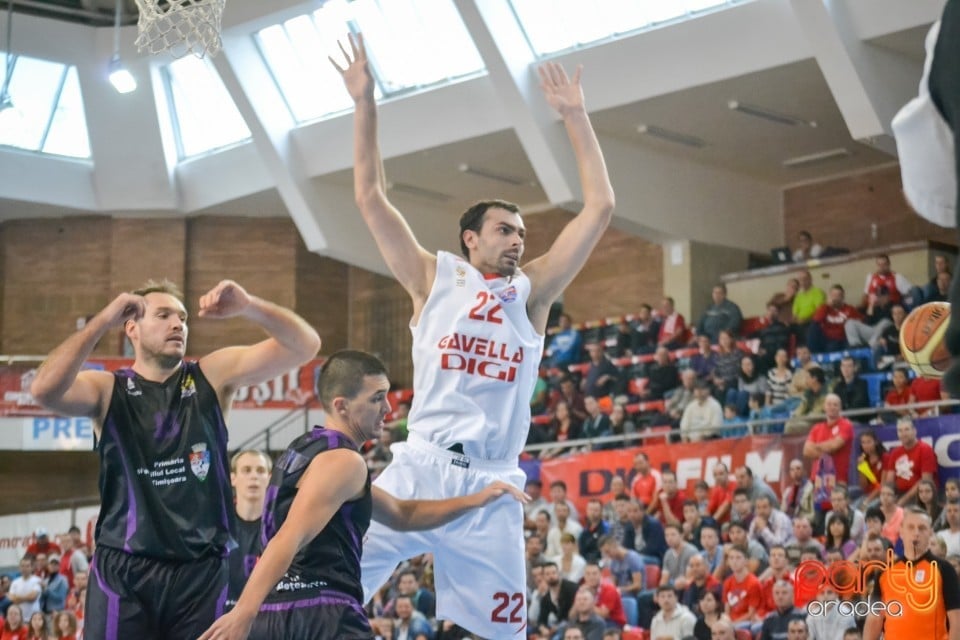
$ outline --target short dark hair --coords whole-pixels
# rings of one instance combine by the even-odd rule
[[[822,368],[818,367],[813,367],[808,370],[808,376],[813,379],[817,380],[821,385],[825,383],[825,374]]]
[[[740,521],[731,521],[727,526],[728,533],[730,529],[737,528],[747,531],[748,527],[744,523]]]
[[[469,250],[463,238],[464,232],[470,230],[479,233],[483,225],[486,212],[491,208],[500,208],[519,215],[520,210],[518,205],[503,200],[493,199],[478,202],[474,204],[461,215],[459,223],[460,227],[460,245],[462,254],[469,260],[470,256]]]
[[[799,232],[798,236],[806,239],[812,241],[812,237],[810,233],[804,230]]]
[[[325,408],[329,411],[336,397],[354,398],[361,392],[364,376],[388,375],[386,367],[382,361],[374,355],[358,350],[341,350],[331,355],[323,366],[317,382],[317,394]]]
[[[135,295],[144,296],[153,293],[161,293],[168,294],[173,296],[182,302],[184,301],[184,295],[177,285],[168,279],[164,278],[158,280],[152,279],[148,280],[140,287],[130,292]]]
[[[566,493],[567,489],[567,486],[564,480],[556,480],[552,482],[551,481],[550,487],[551,489],[555,487],[561,487]]]
[[[869,507],[864,514],[865,521],[872,519],[878,519],[881,524],[885,523],[885,516],[882,510],[878,507]]]
[[[676,589],[672,586],[668,584],[662,584],[657,587],[656,594],[658,595],[663,592],[668,592],[672,593],[676,596]]]

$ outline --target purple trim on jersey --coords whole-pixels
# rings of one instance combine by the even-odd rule
[[[340,510],[346,531],[349,532],[352,542],[352,547],[358,566],[361,560],[361,542],[360,537],[352,518],[352,514],[355,503],[346,503],[341,506]]]
[[[338,605],[347,606],[353,609],[359,613],[363,614],[362,606],[351,596],[334,591],[326,591],[321,595],[313,598],[279,603],[262,604],[258,610],[262,612],[277,612],[288,611],[308,607],[329,605]]]
[[[136,499],[134,489],[134,479],[129,467],[125,451],[123,447],[119,445],[120,441],[113,418],[109,417],[104,425],[110,432],[120,457],[126,478],[128,506],[126,520],[126,528],[124,542],[124,550],[128,553],[133,553],[132,549],[128,542],[134,537],[137,527],[137,510]]]
[[[280,487],[272,484],[267,487],[265,492],[264,507],[261,518],[262,522],[261,529],[261,546],[265,549],[270,539],[276,534],[274,509],[273,509]]]
[[[105,636],[104,640],[118,640],[118,626],[120,614],[120,596],[109,588],[102,579],[97,568],[96,560],[91,560],[91,568],[99,588],[107,598],[108,602],[107,606],[105,630]]]
[[[226,456],[220,454],[227,451],[227,436],[224,417],[218,403],[216,410],[219,427],[216,434],[217,454],[213,456],[214,470],[220,487],[231,486],[228,473],[222,464]],[[221,505],[221,522],[225,530],[232,531],[230,515],[228,511],[228,504],[232,508],[233,503],[232,496],[222,496]],[[231,548],[236,546],[236,540],[231,534],[224,556],[229,555]]]
[[[216,604],[216,618],[218,619],[224,614],[225,608],[228,593],[229,583],[228,579],[228,583],[224,585],[223,589],[218,597]]]

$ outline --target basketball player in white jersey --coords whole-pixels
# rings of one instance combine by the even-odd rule
[[[387,200],[378,140],[374,86],[361,37],[350,38],[350,53],[341,45],[346,67],[334,61],[355,104],[355,196],[359,208],[391,271],[413,298],[414,397],[408,421],[409,439],[393,446],[394,459],[375,483],[389,492],[405,498],[435,499],[474,492],[500,478],[522,488],[527,480],[517,464],[530,424],[529,400],[536,380],[549,308],[582,267],[611,220],[614,198],[601,151],[585,109],[578,68],[571,80],[558,64],[548,63],[539,69],[545,99],[561,116],[575,153],[583,191],[584,210],[565,227],[547,253],[519,269],[524,247],[525,226],[516,205],[496,200],[476,204],[462,216],[460,242],[465,259],[445,252],[430,254],[417,241],[400,212]],[[388,580],[398,562],[425,552],[434,552],[438,618],[450,620],[486,638],[523,637],[526,618],[523,513],[520,503],[498,501],[431,532],[399,533],[374,523],[367,536],[361,563],[366,599]]]

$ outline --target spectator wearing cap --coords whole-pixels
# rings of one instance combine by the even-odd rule
[[[43,589],[41,597],[41,608],[47,614],[51,614],[64,609],[66,605],[66,601],[69,591],[69,585],[67,580],[60,572],[60,557],[55,554],[48,558],[48,573],[46,578],[42,581],[43,585]]]
[[[44,527],[38,527],[35,532],[35,541],[28,545],[25,553],[35,556],[42,553],[48,555],[53,554],[62,555],[62,548],[56,543],[50,540],[48,530]]]

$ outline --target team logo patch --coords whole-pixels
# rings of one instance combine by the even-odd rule
[[[190,397],[196,394],[196,389],[194,380],[190,374],[188,374],[181,385],[181,398],[185,398]]]
[[[456,283],[455,281],[456,286],[461,287],[465,286],[466,271],[463,266],[457,265],[455,269]]]
[[[510,286],[498,295],[500,299],[503,303],[511,303],[517,299],[517,291],[515,286]]]
[[[191,470],[200,481],[205,481],[209,471],[211,458],[210,453],[207,449],[206,443],[198,443],[191,447],[192,450],[189,456]]]
[[[133,396],[141,396],[142,392],[134,382],[132,378],[127,378],[126,391],[128,395]]]

